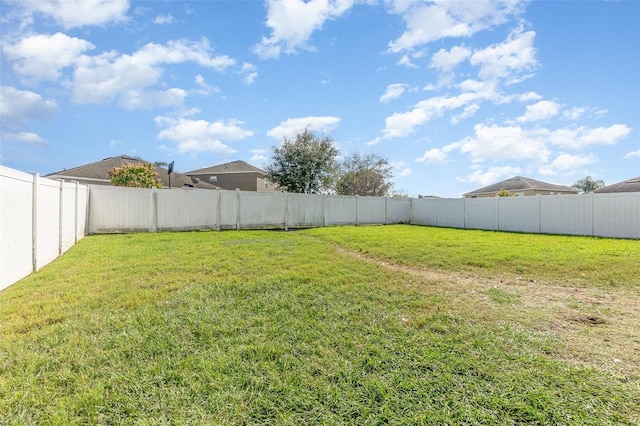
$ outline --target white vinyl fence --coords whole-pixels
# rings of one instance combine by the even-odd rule
[[[0,291],[10,285],[44,266],[66,251],[85,235],[88,187],[74,182],[64,182],[42,178],[35,174],[25,173],[0,165]]]
[[[343,225],[394,224],[401,223],[471,229],[640,239],[640,193],[536,196],[465,199],[423,199],[311,195],[301,194],[189,189],[155,190],[93,185],[89,186],[52,180],[0,166],[0,235],[0,290],[37,270],[63,253],[87,233],[110,233],[242,229],[281,229]]]
[[[342,225],[391,224],[400,223],[471,229],[640,239],[640,193],[532,196],[464,199],[421,199],[374,197],[332,196],[282,193],[262,193],[239,191],[215,191],[191,189],[167,190],[139,189],[91,185],[90,190],[89,233],[178,231],[204,229],[280,229]]]

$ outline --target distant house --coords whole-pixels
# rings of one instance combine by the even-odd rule
[[[277,191],[276,185],[266,178],[266,172],[244,161],[239,160],[191,171],[186,173],[189,176],[216,185],[221,188],[229,190],[239,189],[245,191],[270,192]]]
[[[59,179],[69,181],[77,181],[82,184],[105,185],[112,185],[109,173],[116,168],[129,164],[147,163],[146,161],[133,157],[123,155],[119,156],[106,158],[100,161],[52,173],[44,176],[51,179]],[[201,182],[184,174],[173,172],[171,175],[171,188],[190,187],[204,189],[217,189],[217,187],[207,182]],[[165,188],[169,188],[169,177],[167,169],[154,165],[154,170]]]
[[[510,194],[519,196],[542,195],[577,194],[579,191],[568,186],[553,184],[519,176],[518,176],[487,186],[462,195],[466,198],[471,198],[492,197],[496,196],[502,190]]]
[[[640,177],[637,177],[603,187],[591,192],[598,193],[612,193],[635,192],[640,192]]]

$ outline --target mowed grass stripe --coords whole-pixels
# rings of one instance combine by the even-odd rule
[[[334,234],[313,235],[317,230],[287,233],[260,231],[117,235],[88,237],[48,267],[0,293],[0,422],[4,424],[342,424],[519,423],[632,424],[638,420],[638,379],[583,366],[561,359],[567,343],[560,336],[502,315],[511,306],[523,310],[521,298],[498,288],[481,294],[480,305],[460,306],[461,295],[451,291],[452,281],[407,274],[336,251],[333,241],[353,228],[331,228]],[[362,228],[362,238],[388,238],[387,227]],[[403,244],[389,241],[390,250],[404,250]],[[479,306],[487,308],[484,315],[469,315]],[[409,226],[413,233],[428,230]],[[392,227],[402,234],[405,227]]]

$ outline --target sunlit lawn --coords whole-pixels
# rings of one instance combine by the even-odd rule
[[[292,232],[242,231],[89,236],[45,269],[0,292],[0,425],[17,424],[449,424],[637,424],[640,420],[640,285],[638,241],[483,232],[408,226],[326,228]]]

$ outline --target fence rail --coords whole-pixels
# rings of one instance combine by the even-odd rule
[[[93,185],[87,186],[76,183],[56,181],[0,166],[0,231],[2,242],[0,248],[0,290],[37,270],[63,253],[87,233],[109,233],[241,229],[281,229],[343,225],[391,224],[401,223],[470,229],[640,239],[640,193],[535,196],[464,199],[423,199],[310,195],[302,194],[190,189],[156,190]]]
[[[74,182],[64,182],[42,178],[37,174],[30,174],[14,170],[0,165],[0,290],[10,285],[44,266],[66,251],[85,235],[88,192],[88,187]]]

